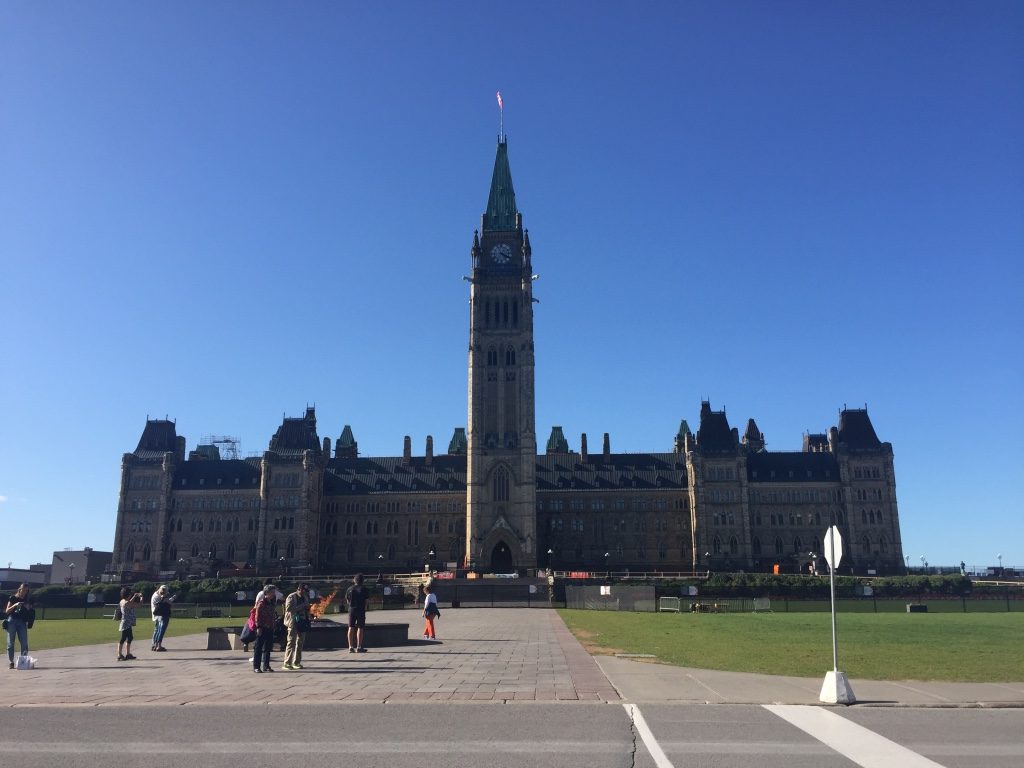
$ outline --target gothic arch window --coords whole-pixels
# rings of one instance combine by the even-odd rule
[[[720,538],[716,535],[713,540],[712,550],[714,555],[717,555],[721,554],[721,547],[722,547]]]
[[[776,555],[782,555],[784,550],[782,539],[780,537],[776,537],[774,547]]]
[[[887,542],[885,536],[880,536],[879,541],[879,550],[882,554],[887,553]]]
[[[271,545],[270,551],[270,555],[271,559],[276,560],[278,556],[278,544],[275,540]]]
[[[349,544],[346,549],[346,558],[348,563],[351,563],[354,559],[354,546],[351,544]]]
[[[396,549],[394,543],[390,543],[387,548],[387,558],[390,562],[390,560],[394,560],[395,556]]]
[[[861,548],[862,552],[866,554],[870,554],[871,550],[871,546],[869,537],[866,534],[861,541]]]
[[[758,556],[761,554],[761,543],[759,537],[754,537],[752,541],[752,554]]]
[[[335,546],[333,542],[327,545],[325,553],[326,560],[330,562],[335,559]]]
[[[143,561],[148,562],[151,558],[151,548],[148,542],[144,545],[143,552]]]
[[[509,322],[509,303],[506,298],[502,303],[502,325],[508,326]]]
[[[250,542],[248,549],[248,558],[251,563],[255,562],[256,558],[256,554],[257,550],[255,542]]]
[[[730,538],[729,545],[729,550],[731,555],[734,555],[738,554],[738,539],[734,536]]]
[[[227,549],[226,555],[228,560],[233,560],[235,556],[235,547],[234,543],[229,543]]]
[[[169,549],[168,552],[169,559],[172,561],[177,561],[177,549],[176,545],[172,544]]]
[[[286,557],[292,560],[295,556],[295,548],[294,541],[290,540],[287,545],[286,552]]]
[[[487,366],[492,367],[497,365],[498,357],[497,351],[494,347],[490,347],[487,351]]]
[[[374,544],[371,543],[367,548],[367,562],[373,563],[376,559],[376,552]]]
[[[496,470],[492,482],[492,497],[494,501],[509,501],[509,479],[507,470],[502,467]]]
[[[513,327],[518,327],[519,322],[518,311],[518,302],[514,301],[512,303],[512,323]]]
[[[803,551],[802,541],[801,541],[800,537],[795,537],[793,546],[794,548],[794,553],[801,554]]]
[[[197,521],[194,517],[190,522],[190,531],[192,532],[196,532],[197,528]]]
[[[176,526],[176,531],[181,533],[182,529],[182,519],[178,518]]]
[[[217,548],[216,544],[211,544],[209,550],[209,557],[211,560],[215,560],[217,556]]]
[[[197,543],[194,543],[191,549],[191,557],[195,558],[199,556],[199,548]]]
[[[134,544],[129,544],[129,545],[126,551],[126,560],[130,562],[134,560],[134,556],[135,552],[134,548]]]
[[[505,359],[505,366],[514,366],[516,362],[516,356],[514,348],[510,346],[506,348]]]

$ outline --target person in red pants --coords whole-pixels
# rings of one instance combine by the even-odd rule
[[[437,597],[433,592],[430,584],[424,587],[425,594],[423,614],[425,619],[424,632],[424,639],[428,639],[432,640],[436,639],[434,623],[435,619],[440,616],[440,612],[438,608]]]

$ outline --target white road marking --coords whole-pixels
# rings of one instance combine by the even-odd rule
[[[845,757],[865,768],[887,768],[898,765],[902,768],[944,768],[941,765],[868,729],[842,717],[829,709],[817,706],[787,705],[763,705],[765,709],[815,738]]]
[[[636,704],[624,703],[623,705],[630,717],[637,731],[658,768],[674,768],[655,738]]]

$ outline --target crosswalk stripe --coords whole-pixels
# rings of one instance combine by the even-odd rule
[[[818,706],[786,705],[762,705],[767,710],[818,740],[845,757],[865,768],[888,768],[897,764],[902,768],[943,768],[943,766],[825,708]]]

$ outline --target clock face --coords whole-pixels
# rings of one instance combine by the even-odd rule
[[[491,251],[492,260],[497,264],[502,265],[508,263],[511,257],[511,249],[509,245],[504,242],[493,247]]]

